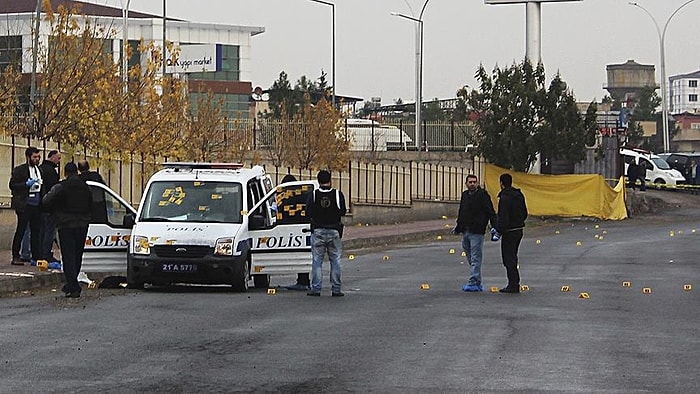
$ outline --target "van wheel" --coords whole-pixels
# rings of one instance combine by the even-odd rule
[[[254,285],[256,289],[261,289],[268,288],[270,283],[270,276],[265,274],[256,274],[258,275],[253,275]]]
[[[661,185],[666,183],[663,179],[659,178],[654,181],[654,184]]]
[[[251,259],[247,258],[244,263],[240,265],[234,274],[232,285],[232,290],[235,292],[246,292],[248,288],[248,282],[250,278],[250,260]]]

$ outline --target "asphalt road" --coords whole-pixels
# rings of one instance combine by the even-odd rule
[[[700,240],[700,211],[692,210],[654,218],[636,218],[622,222],[569,221],[527,230],[520,252],[522,279],[529,289],[518,295],[461,292],[468,269],[458,249],[457,237],[420,245],[402,245],[393,250],[358,253],[354,260],[344,260],[344,298],[331,298],[326,275],[324,294],[319,298],[279,288],[274,296],[261,289],[238,295],[219,288],[176,287],[167,289],[127,290],[85,290],[81,299],[64,299],[54,292],[0,300],[0,392],[335,392],[504,392],[671,393],[700,391],[697,368],[700,363],[700,272],[697,257]],[[505,271],[500,263],[499,244],[486,241],[483,274],[485,287],[505,285]],[[294,278],[278,278],[279,285]],[[570,292],[561,292],[562,286],[570,286]],[[585,291],[590,298],[578,298]]]

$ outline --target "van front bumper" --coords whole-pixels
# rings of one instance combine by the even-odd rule
[[[147,283],[155,285],[165,285],[173,283],[210,284],[233,284],[237,275],[246,265],[246,253],[238,256],[207,256],[195,259],[179,258],[165,258],[154,256],[145,256],[129,254],[127,258],[127,279],[130,284],[142,284]]]

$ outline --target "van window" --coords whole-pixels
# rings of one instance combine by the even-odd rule
[[[152,183],[147,192],[140,221],[170,221],[193,222],[238,223],[242,223],[243,192],[241,183],[231,182],[177,181],[161,181]]]
[[[662,170],[670,170],[671,168],[665,160],[660,158],[652,158],[652,160],[657,167]]]

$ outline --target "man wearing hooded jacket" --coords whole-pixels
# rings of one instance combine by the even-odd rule
[[[520,289],[520,277],[518,267],[518,251],[521,240],[523,236],[523,230],[528,213],[524,196],[520,190],[512,187],[512,175],[505,173],[500,176],[500,183],[501,191],[498,196],[499,200],[498,209],[498,224],[496,227],[496,231],[501,234],[501,249],[503,264],[505,266],[508,280],[507,286],[499,290],[502,293],[519,293]]]

